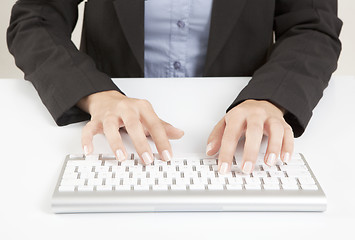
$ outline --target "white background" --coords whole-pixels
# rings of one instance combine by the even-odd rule
[[[355,113],[354,104],[353,91],[355,87],[355,78],[338,77],[333,79],[322,100],[315,110],[314,115],[305,134],[295,141],[296,151],[304,154],[327,196],[328,208],[325,213],[302,213],[252,212],[190,213],[139,213],[56,215],[50,212],[51,196],[66,154],[81,152],[80,136],[83,123],[62,127],[57,127],[29,82],[3,79],[0,83],[1,94],[0,99],[3,114],[0,120],[1,132],[0,143],[0,239],[9,240],[16,239],[49,239],[53,240],[74,239],[197,239],[298,239],[353,239],[353,230],[355,219],[355,181],[354,140],[355,127],[354,123]],[[180,140],[172,141],[173,150],[188,151],[204,151],[207,138],[215,123],[223,116],[226,106],[234,99],[236,91],[240,90],[245,80],[211,79],[160,79],[139,81],[140,87],[136,87],[137,81],[133,79],[126,80],[122,79],[119,84],[129,96],[148,97],[160,117],[185,131],[185,136]],[[109,152],[109,147],[102,136],[96,136],[95,141],[95,152]],[[129,141],[125,141],[126,146],[131,146]]]
[[[354,17],[355,9],[355,0],[338,0],[339,10],[339,16],[344,22],[341,38],[343,45],[343,51],[339,63],[339,67],[335,74],[336,75],[355,75],[355,63],[354,59],[355,55],[355,15]],[[12,6],[15,2],[15,0],[1,0],[0,5],[0,78],[23,78],[22,72],[17,69],[14,63],[13,57],[8,52],[6,42],[6,30],[8,26]],[[82,21],[82,17],[83,3],[80,6],[80,17],[72,38],[77,47],[80,41],[80,36]]]
[[[166,213],[136,214],[55,215],[50,212],[49,204],[53,188],[66,153],[80,151],[80,136],[83,123],[73,125],[62,128],[57,127],[41,102],[32,86],[22,80],[0,80],[1,131],[0,142],[1,157],[0,166],[0,239],[10,240],[15,239],[141,239],[235,239],[239,238],[250,239],[262,238],[267,239],[335,239],[351,239],[354,235],[353,230],[355,219],[355,174],[354,147],[355,119],[353,94],[355,87],[355,78],[334,78],[317,108],[305,134],[296,141],[296,149],[304,154],[327,195],[329,209],[324,213]],[[355,51],[355,0],[339,0],[339,16],[344,22],[342,34],[343,50],[336,75],[355,75],[354,61]],[[5,38],[5,32],[8,25],[11,7],[16,0],[3,0],[0,4],[0,77],[23,78],[22,73],[16,69],[12,56],[8,54]],[[98,151],[108,150],[104,139],[100,136],[95,139]],[[79,43],[80,36],[81,18],[73,36],[74,43]],[[37,153],[42,153],[49,157],[39,157]]]

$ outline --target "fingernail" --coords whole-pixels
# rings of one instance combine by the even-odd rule
[[[287,151],[284,156],[284,161],[283,159],[284,163],[288,163],[290,158],[290,155]]]
[[[208,155],[208,152],[212,149],[213,145],[212,147],[212,142],[211,142],[207,145],[206,150],[206,155]]]
[[[84,149],[84,154],[87,155],[88,155],[88,148],[85,144]]]
[[[178,128],[177,128],[179,131],[184,132],[184,131]]]
[[[245,163],[243,169],[242,168],[243,173],[248,174],[250,174],[252,170],[253,165],[252,162],[248,161],[246,162]]]
[[[270,166],[274,166],[276,163],[276,155],[274,153],[270,153],[267,160],[267,164]]]
[[[221,164],[221,167],[219,172],[222,174],[226,174],[228,169],[228,163],[224,162]]]
[[[144,163],[148,165],[152,163],[153,161],[153,160],[149,153],[148,152],[144,152],[142,155],[142,156]]]
[[[119,148],[116,152],[116,155],[119,161],[121,162],[125,160],[125,156],[122,150],[120,149]]]
[[[165,160],[166,161],[170,161],[171,160],[171,156],[168,150],[164,150],[162,153],[164,161]]]

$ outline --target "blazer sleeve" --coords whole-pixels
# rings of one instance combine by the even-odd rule
[[[122,92],[112,81],[110,77],[97,70],[94,61],[88,56],[77,49],[71,40],[71,34],[76,24],[78,15],[78,4],[83,0],[18,0],[13,8],[10,23],[7,33],[7,40],[9,49],[15,58],[16,64],[25,74],[25,79],[30,81],[34,86],[43,102],[58,125],[61,126],[80,121],[88,120],[91,116],[80,109],[75,105],[80,99],[93,93],[110,90],[115,90]]]
[[[275,43],[272,47],[267,62],[253,74],[251,81],[246,86],[227,110],[227,112],[240,103],[248,99],[265,100],[269,101],[275,105],[283,107],[286,111],[284,118],[293,129],[296,138],[302,135],[312,115],[313,110],[321,98],[324,90],[328,85],[331,75],[337,69],[337,61],[341,51],[341,44],[339,37],[342,25],[341,21],[337,16],[337,0],[275,0],[276,4],[274,21]]]

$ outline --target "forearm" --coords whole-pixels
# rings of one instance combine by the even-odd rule
[[[296,1],[285,0],[278,3],[276,8],[275,25],[276,42],[266,63],[254,73],[253,78],[247,86],[239,95],[227,111],[247,99],[267,100],[285,109],[285,118],[294,130],[296,137],[300,136],[304,131],[312,115],[312,111],[321,98],[324,90],[328,84],[331,74],[336,70],[337,62],[341,49],[341,44],[339,40],[339,35],[342,23],[337,17],[336,0],[315,0],[313,5],[308,1]]]
[[[91,58],[77,49],[70,39],[71,33],[75,25],[77,18],[77,6],[80,1],[27,1],[23,0],[17,2],[14,6],[8,31],[7,37],[9,49],[14,56],[18,67],[22,69],[25,74],[25,78],[32,82],[43,102],[51,114],[58,125],[64,125],[75,122],[86,120],[90,117],[87,114],[76,107],[76,103],[84,97],[97,92],[112,90],[120,91],[117,86],[113,83],[110,77],[102,73],[97,70],[95,64]]]

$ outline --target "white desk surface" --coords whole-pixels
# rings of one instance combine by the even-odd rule
[[[134,213],[59,215],[51,214],[50,205],[51,196],[66,154],[81,152],[80,138],[83,122],[64,127],[57,127],[30,83],[22,80],[0,79],[1,94],[0,99],[1,112],[0,123],[1,130],[0,145],[1,152],[0,169],[0,238],[5,240],[16,239],[124,239],[198,239],[235,239],[239,237],[273,239],[310,239],[314,237],[321,239],[339,238],[349,239],[354,236],[353,229],[355,221],[355,142],[354,105],[355,77],[334,77],[325,92],[304,135],[295,141],[296,151],[304,153],[309,163],[327,196],[329,209],[323,213],[232,212],[196,213]],[[172,141],[173,151],[180,152],[205,151],[207,138],[213,127],[224,114],[226,109],[247,82],[247,78],[206,78],[204,79],[121,79],[115,81],[128,96],[148,99],[161,118],[185,130],[185,136],[180,140]],[[111,152],[102,135],[94,138],[95,152]],[[126,134],[124,138],[128,150],[134,150]]]

